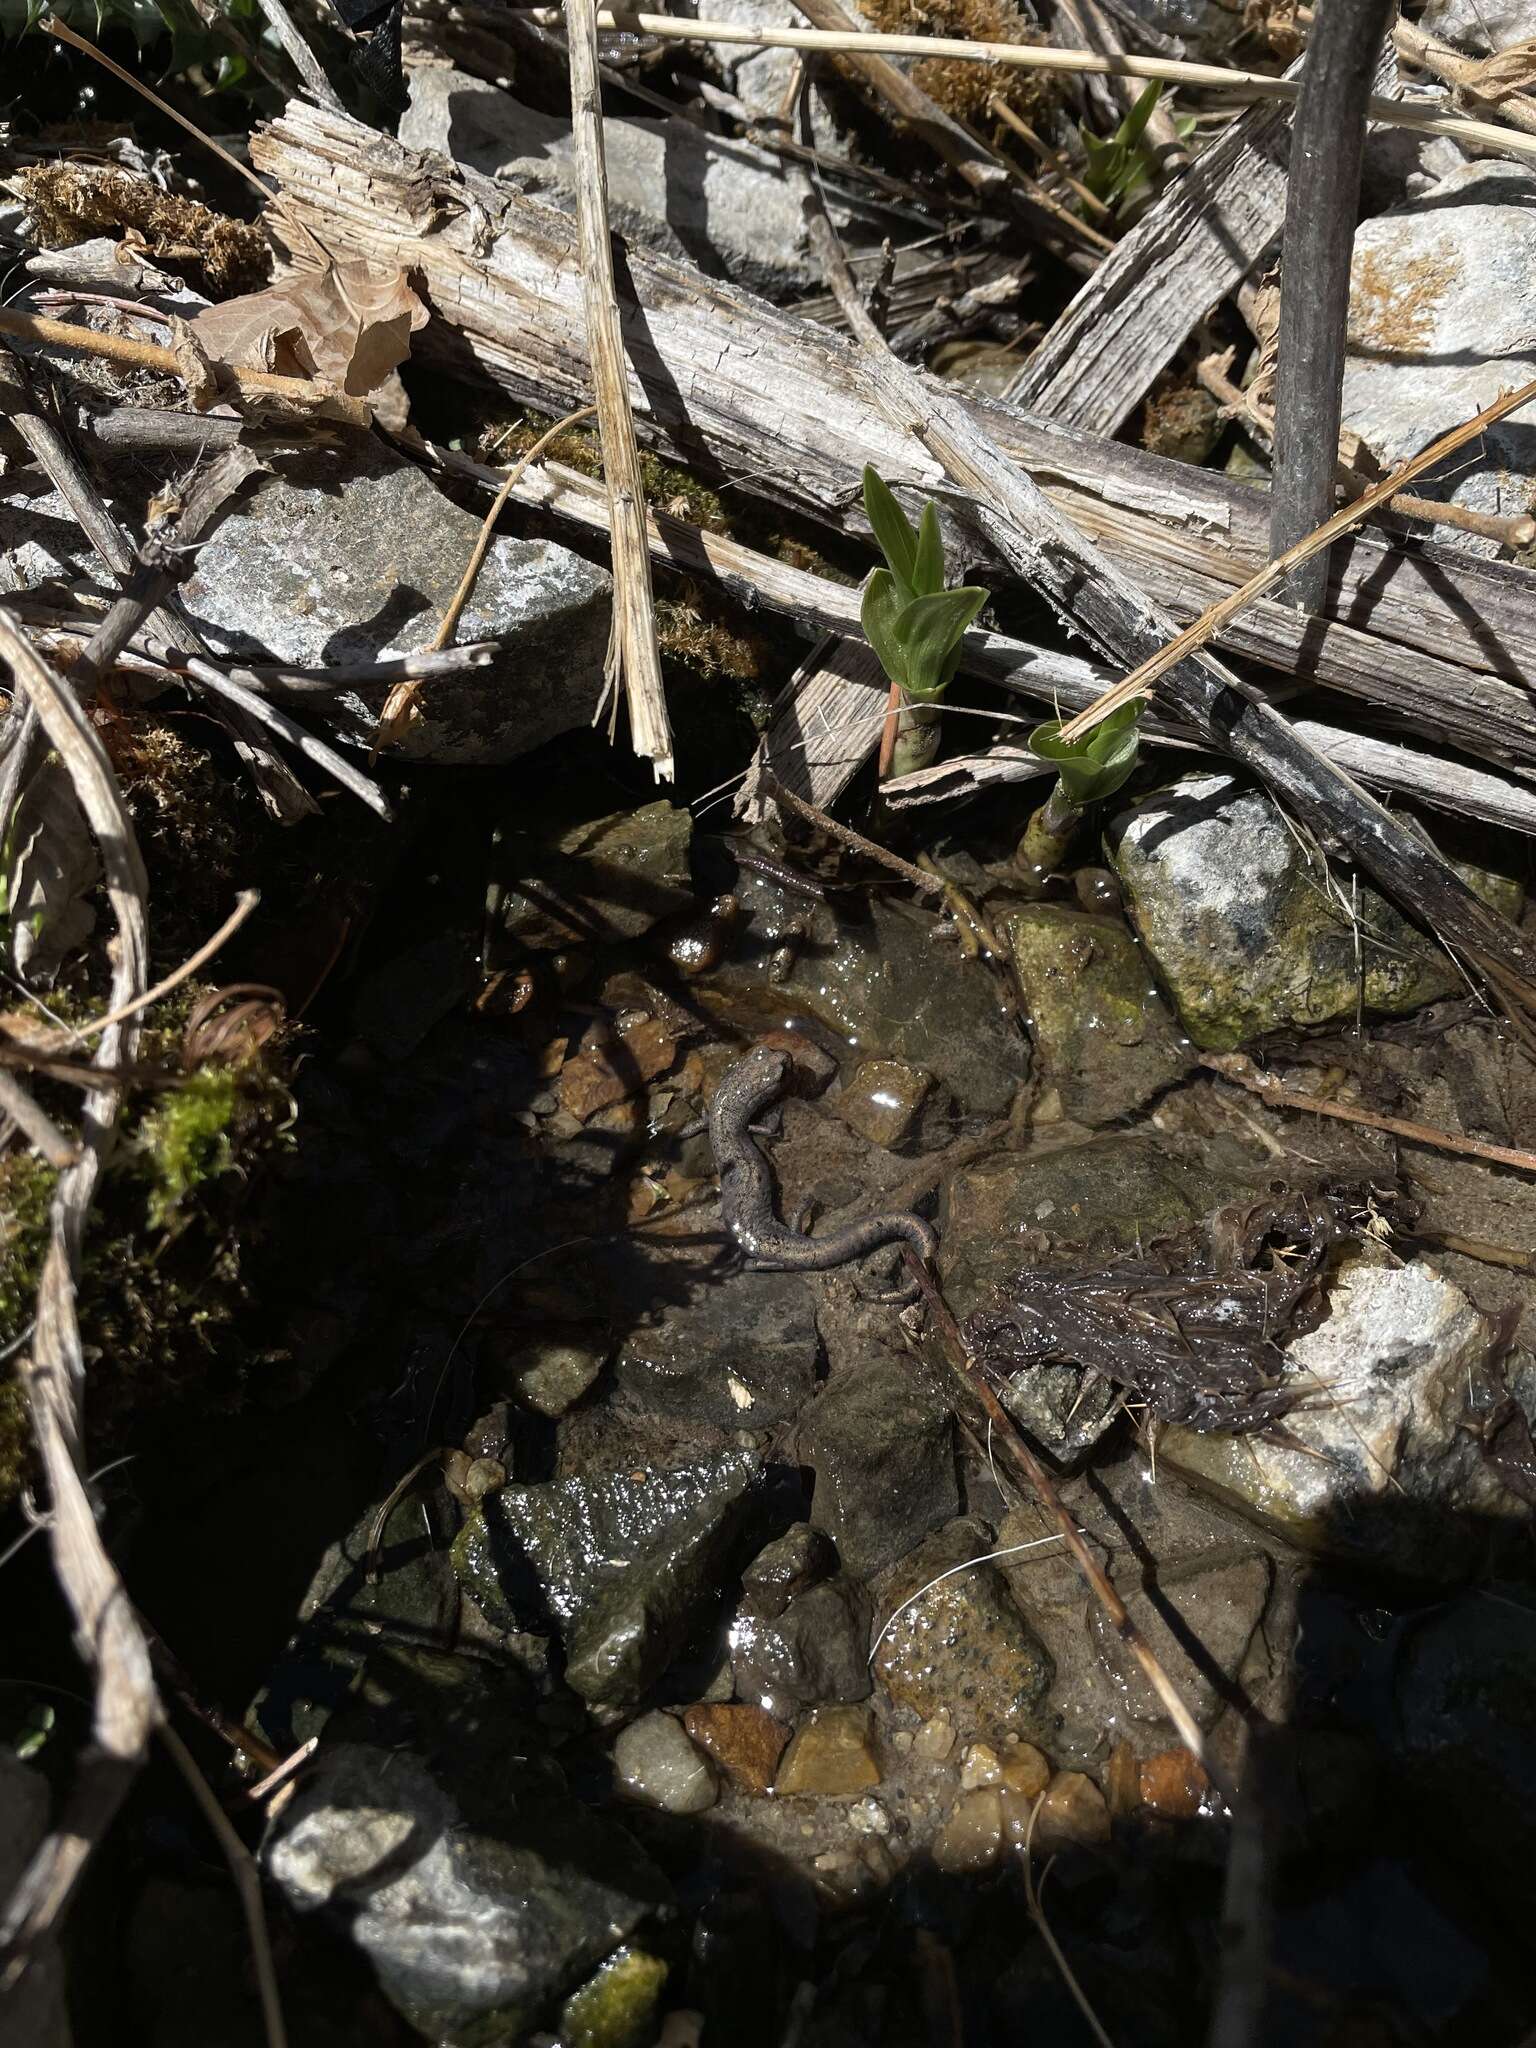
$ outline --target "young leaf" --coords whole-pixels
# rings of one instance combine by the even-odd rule
[[[919,539],[889,487],[871,466],[866,466],[863,475],[863,494],[866,513],[902,597],[907,600],[914,594],[913,573]]]
[[[938,593],[944,589],[944,549],[936,505],[930,500],[924,504],[919,522],[916,548],[911,580],[914,595],[919,597]]]
[[[1134,720],[1141,709],[1139,699],[1124,708],[1134,714],[1127,720],[1118,711],[1083,739],[1068,743],[1060,740],[1061,721],[1050,721],[1035,729],[1029,740],[1030,750],[1056,768],[1061,787],[1072,804],[1082,807],[1111,795],[1126,781],[1137,763],[1140,736]]]
[[[871,572],[864,590],[861,606],[861,623],[866,637],[877,656],[889,680],[906,688],[907,670],[905,654],[898,642],[895,627],[904,604],[890,569],[878,568]]]
[[[916,598],[902,610],[894,626],[895,639],[905,659],[907,692],[918,699],[939,694],[946,682],[946,665],[972,621],[989,599],[991,592],[976,586],[961,586]]]
[[[1148,84],[1120,125],[1116,139],[1128,148],[1133,148],[1140,140],[1160,97],[1162,89],[1161,82],[1154,80]]]

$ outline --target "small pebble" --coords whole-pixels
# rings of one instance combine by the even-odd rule
[[[1162,1819],[1185,1821],[1199,1817],[1211,1790],[1210,1779],[1197,1759],[1185,1747],[1177,1746],[1152,1755],[1140,1764],[1139,1791],[1142,1806]]]
[[[960,1784],[963,1791],[999,1784],[1002,1780],[1002,1763],[995,1750],[985,1744],[973,1743],[962,1754],[960,1770]]]
[[[1123,899],[1118,879],[1109,869],[1101,867],[1085,867],[1077,871],[1074,877],[1074,888],[1080,907],[1089,913],[1113,913],[1121,910]]]
[[[934,1839],[932,1854],[935,1866],[949,1874],[979,1873],[992,1867],[1001,1852],[1004,1837],[1002,1803],[996,1787],[982,1787],[965,1793]]]
[[[895,1060],[871,1059],[861,1062],[838,1097],[837,1111],[850,1128],[873,1144],[889,1149],[899,1146],[908,1137],[932,1085],[932,1078],[925,1070]]]
[[[942,1708],[922,1724],[912,1740],[913,1753],[928,1761],[937,1762],[944,1761],[952,1752],[956,1738],[956,1732],[948,1708]]]
[[[627,1795],[638,1802],[672,1813],[698,1813],[713,1805],[717,1796],[716,1778],[708,1760],[695,1746],[681,1724],[670,1715],[659,1711],[644,1715],[624,1729],[614,1745],[613,1760],[618,1781]]]
[[[833,1705],[816,1709],[794,1736],[778,1770],[774,1788],[777,1794],[849,1797],[879,1785],[881,1773],[875,1754],[871,1721],[867,1709],[853,1705]]]
[[[891,1817],[883,1805],[873,1797],[866,1797],[855,1802],[850,1808],[848,1814],[849,1825],[858,1833],[873,1836],[887,1836],[891,1833],[892,1825]]]
[[[1052,1766],[1040,1750],[1031,1744],[1021,1742],[1018,1748],[1009,1752],[1001,1761],[1000,1782],[1007,1791],[1033,1803],[1044,1791],[1052,1777]]]
[[[1044,1855],[1079,1846],[1102,1846],[1110,1838],[1110,1817],[1103,1795],[1090,1777],[1080,1772],[1059,1772],[1051,1781],[1041,1799],[1031,1844],[1036,1855]]]
[[[745,1704],[702,1703],[689,1708],[683,1719],[688,1734],[719,1766],[734,1785],[753,1796],[767,1795],[787,1740],[787,1730],[761,1707]]]
[[[830,1902],[852,1904],[869,1895],[875,1888],[877,1880],[859,1855],[850,1849],[840,1848],[822,1853],[813,1859],[812,1866],[818,1889]]]
[[[1122,1740],[1113,1750],[1105,1774],[1106,1799],[1113,1820],[1127,1820],[1138,1811],[1141,1803],[1141,1766],[1134,1749],[1130,1743]]]

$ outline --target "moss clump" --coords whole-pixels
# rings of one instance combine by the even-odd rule
[[[736,682],[751,683],[761,679],[768,663],[768,650],[759,637],[737,634],[694,586],[689,585],[680,600],[660,599],[655,607],[658,644],[664,656],[677,660],[703,678],[725,676]]]
[[[196,1071],[186,1082],[172,1091],[142,1120],[137,1137],[140,1159],[150,1181],[147,1215],[152,1228],[162,1228],[174,1222],[191,1192],[203,1183],[230,1171],[234,1157],[233,1129],[240,1105],[241,1087],[233,1069],[213,1063]]]
[[[1027,120],[1036,121],[1048,110],[1058,90],[1048,74],[1007,66],[938,58],[919,61],[912,69],[913,81],[955,119],[975,124],[985,121],[994,98]],[[1044,38],[1008,0],[870,0],[863,10],[874,28],[891,33],[918,33],[963,40],[1025,44],[1043,42]]]
[[[669,1969],[665,1961],[641,1949],[623,1947],[607,1958],[588,1981],[566,2001],[562,2015],[561,2038],[568,2048],[637,2048],[654,2037],[653,2017],[657,2000]]]
[[[43,247],[67,247],[83,240],[82,230],[127,230],[141,236],[150,259],[189,269],[201,275],[216,295],[254,290],[265,282],[270,272],[270,250],[262,230],[250,223],[230,219],[195,201],[162,191],[148,178],[117,167],[70,162],[35,164],[21,171],[17,183],[33,220],[35,237]]]
[[[56,1173],[27,1153],[14,1153],[0,1161],[0,1350],[20,1335],[30,1321],[48,1236],[48,1210]],[[16,1497],[28,1474],[31,1451],[31,1432],[25,1399],[12,1360],[0,1367],[0,1507]]]

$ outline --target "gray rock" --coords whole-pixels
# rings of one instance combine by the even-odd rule
[[[1536,1618],[1527,1588],[1472,1590],[1411,1624],[1395,1666],[1394,1702],[1406,1783],[1412,1786],[1415,1819],[1447,1855],[1475,1874],[1479,1886],[1523,1927],[1532,1908],[1536,1845]]]
[[[660,800],[627,811],[560,824],[523,818],[498,830],[495,857],[499,897],[493,920],[501,933],[520,947],[539,951],[589,944],[594,933],[611,940],[639,937],[662,919],[689,908],[693,902],[690,880],[691,815],[686,808]]]
[[[641,1469],[566,1478],[540,1487],[507,1487],[488,1496],[454,1543],[453,1560],[460,1578],[494,1627],[515,1627],[534,1589],[561,1631],[566,1655],[565,1681],[592,1705],[614,1713],[633,1707],[671,1660],[728,1575],[729,1554],[762,1471],[754,1454],[736,1453],[669,1470]]]
[[[680,117],[657,119],[608,116],[603,123],[611,221],[617,232],[755,289],[779,292],[811,282],[814,275],[798,200],[773,157],[749,145],[708,133]],[[416,68],[411,77],[411,103],[401,120],[400,139],[410,147],[436,150],[573,212],[575,206],[573,148],[568,121],[534,111],[497,87],[460,71],[435,66]]]
[[[367,1959],[390,2001],[420,2033],[460,2048],[521,2037],[666,1908],[667,1886],[623,1833],[577,1805],[531,1734],[478,1696],[449,1715],[437,1701],[426,1735],[384,1724],[375,1740],[327,1740],[270,1825],[262,1853],[266,1870],[296,1912],[323,1911]]]
[[[358,437],[342,452],[318,451],[283,459],[281,474],[263,478],[224,520],[201,550],[182,597],[191,620],[219,655],[306,665],[362,660],[418,649],[430,640],[462,577],[481,523],[442,494],[424,471],[390,454],[379,442]],[[420,695],[421,720],[399,744],[405,757],[455,765],[509,762],[560,733],[588,725],[599,694],[610,619],[610,580],[606,573],[555,543],[499,536],[492,541],[459,628],[460,640],[496,640],[499,654],[489,667],[436,678]],[[342,738],[368,746],[390,686],[366,686],[326,700],[326,716]]]
[[[1230,1049],[1276,1028],[1320,1026],[1353,1017],[1361,1001],[1366,1009],[1400,1015],[1455,991],[1461,983],[1453,963],[1386,900],[1364,885],[1356,892],[1334,882],[1320,854],[1309,849],[1269,795],[1220,774],[1187,777],[1133,805],[1112,821],[1106,840],[1141,940],[1191,1037],[1205,1048]],[[1459,870],[1478,894],[1505,911],[1519,907],[1520,886],[1464,867]]]
[[[872,1606],[868,1592],[860,1582],[840,1575],[793,1597],[777,1618],[764,1620],[748,1612],[739,1613],[730,1632],[735,1696],[786,1720],[799,1708],[830,1702],[854,1702],[867,1698],[872,1688],[868,1659]]]
[[[926,1386],[908,1361],[883,1354],[835,1378],[808,1409],[800,1433],[801,1454],[815,1476],[811,1521],[832,1536],[844,1565],[860,1574],[877,1570],[904,1554],[930,1529],[953,1516],[958,1505],[951,1415],[941,1399]]]
[[[671,1715],[657,1710],[642,1716],[622,1730],[614,1746],[613,1759],[617,1781],[628,1798],[663,1811],[684,1814],[702,1812],[714,1804],[719,1792],[710,1760],[694,1745],[680,1722]]]
[[[828,1536],[809,1523],[795,1523],[783,1535],[764,1548],[742,1574],[742,1607],[745,1612],[766,1621],[781,1615],[791,1600],[833,1572],[837,1560]]]
[[[1364,221],[1356,233],[1352,270],[1349,340],[1343,387],[1343,419],[1387,468],[1415,454],[1443,432],[1476,414],[1504,391],[1536,377],[1536,176],[1531,167],[1496,161],[1465,164],[1400,210]],[[1496,424],[1448,460],[1445,476],[1420,480],[1414,489],[1474,509],[1512,516],[1527,513],[1536,494],[1536,407],[1527,407]],[[1494,540],[1438,527],[1436,542],[1482,554],[1498,553]]]
[[[1229,1551],[1159,1572],[1155,1587],[1120,1587],[1126,1607],[1201,1727],[1211,1727],[1229,1700],[1239,1695],[1241,1673],[1268,1602],[1272,1576],[1270,1560],[1260,1553],[1234,1554]],[[1095,1601],[1086,1612],[1112,1702],[1110,1711],[1148,1724],[1164,1720],[1164,1710],[1141,1670]]]
[[[1006,919],[1003,933],[1020,983],[1030,1034],[1047,1079],[1056,1083],[1066,1115],[1093,1128],[1135,1111],[1187,1070],[1192,1053],[1153,982],[1150,968],[1131,934],[1118,920],[1094,916],[1056,904],[1034,904]]]
[[[572,1328],[556,1331],[519,1331],[512,1333],[511,1355],[499,1364],[499,1377],[521,1405],[552,1420],[562,1415],[591,1388],[602,1371],[612,1346],[606,1330],[595,1327],[588,1329]]]
[[[627,1401],[643,1411],[732,1428],[754,1428],[788,1421],[798,1414],[815,1390],[819,1348],[811,1290],[801,1275],[744,1270],[723,1281],[706,1279],[689,1288],[686,1300],[669,1305],[652,1326],[631,1330],[616,1361],[616,1383]]]
[[[1167,1427],[1159,1435],[1158,1460],[1294,1546],[1402,1576],[1436,1578],[1458,1575],[1485,1541],[1489,1525],[1512,1526],[1529,1511],[1498,1482],[1482,1454],[1473,1426],[1490,1397],[1485,1381],[1494,1327],[1459,1290],[1423,1259],[1396,1269],[1356,1259],[1345,1264],[1334,1286],[1327,1319],[1286,1347],[1285,1368],[1303,1400],[1284,1420],[1295,1447],[1260,1436],[1236,1438]]]
[[[1008,1733],[1028,1731],[1054,1676],[1054,1662],[1018,1606],[995,1563],[973,1563],[996,1548],[992,1530],[982,1521],[958,1519],[925,1541],[879,1584],[879,1611],[883,1618],[873,1668],[890,1699],[926,1720],[946,1708],[959,1737],[1002,1741]]]
[[[1530,0],[1430,0],[1420,17],[1420,25],[1428,32],[1472,54],[1485,55],[1536,38],[1536,9]]]

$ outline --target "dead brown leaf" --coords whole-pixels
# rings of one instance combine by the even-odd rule
[[[200,340],[214,354],[234,367],[314,378],[352,397],[369,397],[374,411],[391,429],[405,425],[407,405],[396,371],[410,354],[411,336],[427,322],[427,310],[400,269],[354,261],[320,271],[291,275],[266,290],[208,308],[193,322]]]

